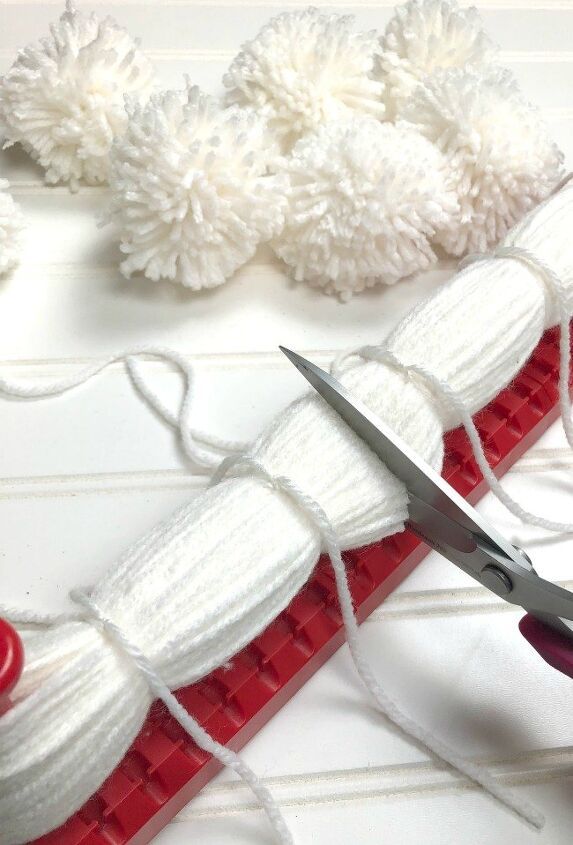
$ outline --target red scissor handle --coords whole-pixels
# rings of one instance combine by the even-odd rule
[[[573,678],[573,640],[561,634],[528,613],[520,620],[519,629],[525,638],[549,665],[568,676]]]
[[[10,706],[9,695],[21,676],[24,664],[24,651],[22,641],[14,628],[5,621],[0,618],[0,714],[6,711]]]

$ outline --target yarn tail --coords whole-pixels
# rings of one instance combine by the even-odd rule
[[[325,512],[317,502],[306,494],[289,478],[271,476],[260,462],[246,455],[236,455],[224,460],[213,477],[213,483],[217,483],[235,466],[261,477],[273,487],[287,494],[316,527],[320,534],[334,570],[342,615],[351,655],[358,674],[377,705],[378,710],[407,735],[422,745],[430,755],[438,758],[481,787],[492,796],[537,829],[543,828],[544,816],[527,802],[502,785],[483,767],[464,758],[401,711],[397,704],[383,692],[362,650],[358,625],[354,611],[351,593],[339,542],[335,531]]]

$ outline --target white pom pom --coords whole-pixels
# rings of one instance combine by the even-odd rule
[[[461,209],[459,224],[440,233],[438,240],[453,256],[468,252],[483,252],[503,238],[508,230],[528,211],[547,196],[561,179],[563,156],[550,137],[538,111],[525,101],[510,71],[492,68],[485,75],[477,71],[454,69],[439,71],[418,87],[404,110],[404,118],[438,146],[449,161],[452,180],[456,187]]]
[[[304,280],[347,299],[354,293],[379,283],[390,284],[430,265],[436,258],[429,242],[442,227],[449,227],[458,210],[455,194],[447,188],[444,175],[446,165],[439,151],[418,133],[369,118],[358,118],[353,121],[327,124],[297,143],[283,169],[289,178],[288,207],[285,228],[273,245],[278,256],[291,266],[295,280]]]
[[[379,49],[375,32],[355,33],[351,32],[352,16],[320,14],[315,7],[282,14],[272,19],[251,42],[245,44],[240,54],[235,58],[223,80],[229,91],[228,100],[239,105],[251,105],[262,112],[286,150],[301,136],[327,121],[351,116],[353,112],[366,113],[382,119],[384,112],[382,83],[372,78],[374,54]]]
[[[21,244],[21,236],[24,226],[24,219],[21,211],[8,191],[9,184],[5,179],[0,179],[0,274],[4,274],[14,267],[18,262]]]
[[[65,181],[76,187],[79,178],[94,183],[108,181],[108,155],[112,140],[125,129],[124,95],[129,92],[147,98],[153,73],[152,66],[128,34],[111,19],[100,20],[94,15],[87,16],[77,12],[68,1],[66,11],[51,29],[51,35],[36,45],[31,45],[20,51],[15,62],[0,84],[0,105],[8,144],[19,142],[46,171],[46,180],[51,183]]]
[[[129,105],[129,120],[126,135],[114,143],[111,154],[112,168],[111,183],[112,193],[111,216],[118,225],[122,251],[128,256],[120,266],[125,275],[141,271],[151,280],[169,279],[196,290],[220,285],[254,254],[258,244],[276,234],[283,224],[284,186],[280,177],[264,175],[274,150],[264,123],[253,111],[232,107],[223,111],[215,100],[191,86],[187,92],[168,91],[153,96],[145,107]]]
[[[411,0],[404,5],[397,8],[381,40],[382,52],[376,63],[376,74],[385,82],[385,99],[388,117],[397,117],[416,86],[430,74],[441,68],[475,66],[485,66],[494,61],[498,50],[483,29],[479,15],[475,8],[462,9],[452,0]]]

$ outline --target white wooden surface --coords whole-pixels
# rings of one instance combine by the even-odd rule
[[[522,642],[515,628],[519,615],[479,589],[453,567],[433,554],[362,628],[367,649],[388,691],[410,712],[467,755],[488,761],[493,771],[547,813],[546,830],[536,834],[458,778],[436,766],[369,709],[344,648],[250,744],[244,756],[271,785],[300,844],[396,843],[569,843],[573,815],[573,723],[570,682],[550,670]],[[452,272],[449,266],[390,289],[368,293],[344,305],[304,287],[293,287],[265,249],[224,288],[195,296],[168,285],[123,280],[116,268],[118,255],[110,230],[95,228],[95,217],[106,204],[105,190],[85,188],[76,195],[43,186],[40,171],[17,149],[0,154],[0,175],[8,177],[30,223],[21,267],[0,285],[0,365],[2,373],[46,380],[133,344],[159,342],[186,352],[197,361],[197,421],[232,436],[251,436],[301,390],[300,379],[275,350],[281,341],[326,362],[335,349],[380,339],[411,306]],[[205,477],[183,465],[173,437],[136,400],[119,366],[75,395],[39,404],[0,403],[0,600],[45,609],[65,607],[71,585],[92,583],[128,544],[205,484]],[[139,37],[156,62],[161,83],[177,86],[184,71],[210,91],[218,91],[221,73],[240,44],[277,10],[299,4],[196,0],[95,2],[99,12],[112,14]],[[483,0],[483,17],[531,99],[541,106],[570,163],[573,159],[573,2],[569,0]],[[158,845],[237,845],[269,842],[268,830],[248,791],[224,773],[157,838]],[[540,509],[570,518],[571,468],[530,475],[525,464],[546,463],[548,454],[535,452],[507,480],[508,489]],[[16,48],[41,35],[60,10],[60,2],[3,2],[0,8],[0,72],[11,64]],[[544,537],[519,525],[489,499],[483,506],[500,528],[527,545],[541,573],[573,586],[572,541]],[[360,26],[382,28],[391,13],[390,3],[364,0],[350,5],[328,4],[338,11],[355,11]],[[175,400],[178,382],[168,368],[149,363],[158,387]],[[562,442],[556,427],[541,444],[547,448]]]

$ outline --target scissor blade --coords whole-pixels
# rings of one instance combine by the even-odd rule
[[[475,549],[477,540],[523,567],[524,561],[520,553],[436,472],[362,402],[353,396],[332,376],[296,353],[281,346],[281,350],[323,398],[373,451],[396,477],[404,483],[411,495],[411,525],[432,546],[441,551],[445,542],[462,552],[468,553]]]

